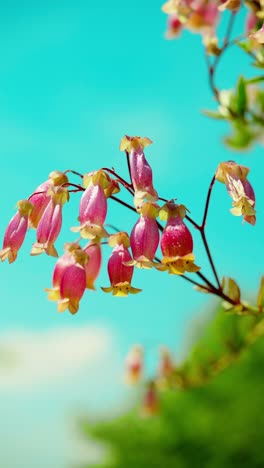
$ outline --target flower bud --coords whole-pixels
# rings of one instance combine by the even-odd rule
[[[79,231],[81,236],[86,239],[99,239],[103,237],[109,237],[103,226],[107,212],[107,202],[104,190],[105,189],[109,188],[110,180],[102,170],[84,175],[84,184],[86,188],[81,198],[79,209],[79,215],[80,227],[72,227],[72,231],[77,232]],[[109,180],[109,184],[105,182]]]
[[[153,186],[152,174],[152,170],[150,166],[145,157],[143,149],[152,143],[151,140],[145,137],[144,138],[136,137],[131,137],[125,136],[121,141],[120,148],[121,152],[123,149],[129,153],[129,159],[131,174],[132,183],[135,191],[135,195],[134,200],[135,206],[139,206],[145,199],[155,201],[158,199],[158,195],[156,191]]]
[[[168,270],[170,274],[184,274],[185,271],[190,272],[196,272],[201,268],[194,264],[193,243],[192,236],[189,230],[183,221],[183,219],[186,213],[186,208],[182,205],[177,205],[172,202],[167,202],[160,211],[160,218],[168,221],[163,231],[161,238],[161,250],[163,255],[162,264],[155,267],[161,270]]]
[[[135,294],[142,290],[132,287],[131,282],[133,274],[134,268],[133,266],[128,266],[126,263],[132,260],[131,256],[128,250],[130,244],[128,235],[124,232],[120,232],[109,237],[109,245],[114,247],[111,255],[108,261],[108,273],[111,285],[111,286],[106,288],[104,287],[100,288],[107,293],[113,292],[111,293],[115,296],[126,296],[130,293]]]
[[[58,307],[58,312],[64,312],[67,308],[73,315],[79,310],[79,302],[83,295],[86,288],[86,280],[85,265],[88,259],[87,255],[78,244],[74,243],[65,244],[65,254],[59,258],[55,266],[52,283],[53,287],[52,289],[46,289],[49,300],[57,301]]]
[[[37,228],[38,224],[45,209],[49,203],[51,198],[51,194],[49,191],[50,187],[54,186],[59,186],[67,183],[68,179],[66,175],[62,172],[58,171],[54,171],[49,174],[49,179],[37,187],[34,192],[29,198],[29,199],[33,206],[33,209],[29,216],[29,226],[33,228]]]
[[[2,250],[0,250],[0,259],[4,262],[7,258],[10,264],[15,261],[17,257],[17,252],[21,247],[23,243],[28,227],[28,220],[30,213],[33,209],[33,205],[27,200],[20,200],[17,204],[18,209],[17,213],[13,216],[8,225],[5,233]]]
[[[131,248],[134,259],[131,264],[133,264],[140,268],[150,268],[154,265],[153,261],[159,242],[159,232],[156,220],[159,212],[159,206],[151,202],[145,202],[140,209],[140,217],[133,228],[130,237]]]
[[[38,255],[45,252],[49,255],[57,257],[58,254],[54,246],[55,241],[56,241],[61,229],[62,223],[62,208],[63,204],[69,200],[69,195],[67,189],[62,187],[54,187],[49,189],[49,193],[51,198],[39,222],[37,229],[36,238],[37,236],[37,242],[33,244],[31,252],[32,256]]]

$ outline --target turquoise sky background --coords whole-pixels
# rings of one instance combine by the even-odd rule
[[[258,217],[257,226],[242,225],[241,219],[230,216],[231,201],[222,185],[216,186],[208,219],[208,237],[220,276],[225,274],[236,278],[246,295],[254,293],[263,269],[263,147],[259,146],[249,153],[231,153],[219,142],[227,129],[225,124],[209,120],[201,114],[201,108],[214,108],[214,101],[209,90],[200,37],[186,34],[178,41],[165,41],[166,16],[160,11],[161,1],[146,0],[98,2],[48,0],[44,2],[15,2],[2,6],[0,36],[0,118],[1,188],[0,203],[1,215],[0,230],[3,237],[7,223],[13,214],[16,201],[29,195],[54,169],[87,172],[104,166],[113,167],[126,177],[125,157],[118,150],[120,139],[124,134],[147,136],[155,143],[145,151],[153,170],[155,186],[162,197],[176,197],[190,209],[194,218],[201,219],[207,188],[217,165],[222,160],[233,159],[251,168],[250,180],[256,190]],[[29,333],[40,333],[52,329],[90,327],[108,330],[113,340],[117,366],[108,378],[108,385],[95,385],[87,398],[99,407],[108,399],[116,403],[120,391],[114,377],[131,345],[140,341],[145,347],[150,368],[155,362],[159,345],[164,343],[179,351],[191,319],[198,318],[211,303],[209,298],[192,290],[182,279],[153,271],[135,273],[133,284],[145,292],[125,299],[113,298],[100,291],[85,294],[78,315],[57,314],[55,304],[47,301],[44,288],[50,286],[54,259],[45,257],[30,258],[28,254],[35,235],[31,231],[14,265],[2,264],[0,270],[1,292],[1,310],[0,321],[2,334],[13,329]],[[219,68],[218,81],[222,87],[232,87],[239,72],[253,75],[242,52],[227,56]],[[65,226],[57,245],[60,249],[65,241],[74,239],[69,227],[76,225],[79,195],[74,196],[65,210]],[[136,221],[134,215],[111,203],[109,221],[121,229],[130,230]],[[198,240],[195,249],[198,265],[207,265]],[[108,286],[108,279],[104,267],[98,285]]]

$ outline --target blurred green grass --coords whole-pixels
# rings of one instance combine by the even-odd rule
[[[101,442],[109,448],[106,460],[96,468],[234,468],[238,467],[253,468],[264,468],[264,453],[263,448],[264,430],[264,341],[261,337],[254,345],[242,352],[238,360],[208,384],[204,386],[187,390],[165,391],[161,393],[161,410],[159,415],[149,418],[140,418],[138,407],[115,420],[93,424],[86,422],[82,423],[82,429],[86,435]],[[241,317],[226,315],[220,309],[215,320],[211,321],[199,332],[200,336],[191,353],[192,358],[186,368],[191,369],[191,374],[213,356],[218,357],[228,349],[242,350],[248,334],[257,321],[249,317]]]

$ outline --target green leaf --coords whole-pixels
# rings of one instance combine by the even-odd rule
[[[206,116],[210,118],[216,119],[219,120],[224,120],[227,118],[219,112],[215,111],[207,110],[202,110],[202,113]]]
[[[248,85],[257,83],[262,82],[264,81],[264,76],[259,76],[249,79],[245,80],[245,83]]]
[[[237,46],[241,48],[244,52],[248,53],[252,51],[251,50],[252,47],[249,41],[246,41],[242,42],[236,42]]]
[[[234,131],[233,135],[229,136],[224,139],[225,144],[231,148],[231,149],[238,150],[245,150],[249,148],[257,136],[256,132],[253,132],[247,123],[245,123],[240,120],[236,121],[235,120],[233,127]]]
[[[261,277],[260,285],[257,298],[257,306],[261,309],[263,309],[264,305],[264,276]]]
[[[237,86],[236,91],[236,101],[237,113],[241,116],[243,116],[247,109],[247,95],[246,84],[245,80],[243,76],[240,76]]]

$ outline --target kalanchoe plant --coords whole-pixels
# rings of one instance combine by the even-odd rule
[[[31,256],[43,253],[58,258],[54,269],[51,289],[46,289],[49,300],[57,302],[58,313],[68,310],[73,315],[79,310],[81,300],[86,290],[94,290],[100,274],[103,256],[110,245],[112,251],[108,258],[107,267],[110,285],[100,289],[117,297],[121,297],[142,292],[131,284],[135,268],[148,269],[154,267],[157,275],[164,271],[177,276],[191,284],[198,291],[221,298],[224,311],[232,314],[253,316],[254,322],[249,334],[240,345],[228,344],[224,356],[214,360],[210,360],[194,374],[188,373],[188,368],[176,366],[169,350],[162,348],[157,374],[147,385],[142,412],[146,415],[156,415],[160,405],[157,391],[160,387],[187,388],[204,383],[235,360],[240,352],[264,333],[264,281],[262,277],[255,306],[242,299],[241,290],[235,279],[227,276],[220,278],[206,235],[206,225],[213,187],[216,181],[224,184],[232,200],[231,213],[252,226],[256,223],[256,199],[253,187],[248,179],[249,168],[232,161],[220,162],[209,184],[201,222],[193,219],[189,210],[180,202],[162,197],[154,184],[153,171],[144,150],[152,144],[151,138],[125,135],[121,140],[120,147],[127,161],[128,175],[126,180],[114,168],[104,167],[81,174],[73,170],[51,172],[27,199],[20,200],[17,204],[18,209],[6,228],[0,255],[2,261],[14,262],[22,245],[28,229],[36,229],[36,241],[32,245]],[[234,22],[243,5],[242,0],[167,0],[162,9],[168,16],[168,29],[166,36],[171,39],[179,37],[184,29],[201,36],[205,54],[210,88],[217,103],[217,110],[204,112],[210,117],[225,120],[231,125],[232,133],[224,141],[230,148],[239,150],[248,148],[256,141],[263,141],[264,113],[264,92],[261,86],[264,76],[258,75],[252,78],[239,77],[234,89],[222,90],[216,84],[216,71],[225,51],[236,46],[249,56],[254,66],[260,69],[264,69],[264,2],[248,0],[245,5],[248,10],[242,35],[232,39]],[[71,228],[79,237],[73,242],[65,242],[65,252],[60,257],[54,245],[61,232],[63,205],[70,200],[70,194],[80,194],[79,211],[77,215],[79,225]],[[123,232],[123,226],[119,226],[115,234],[108,232],[114,227],[107,223],[109,201],[115,202],[134,213],[129,232]],[[139,346],[134,346],[126,360],[128,381],[135,383],[141,379],[143,370],[143,349]],[[200,235],[212,272],[213,280],[203,273],[203,258],[199,258],[196,265],[192,229]],[[222,38],[218,28],[224,14],[229,16],[225,33]],[[71,181],[71,175],[79,176],[81,183]],[[131,202],[122,196],[125,190],[131,196]]]
[[[252,225],[256,223],[255,196],[254,191],[247,178],[249,169],[232,161],[220,163],[210,184],[201,225],[193,219],[184,205],[159,197],[153,186],[152,169],[144,153],[144,148],[152,143],[148,137],[131,137],[126,135],[122,138],[120,148],[124,150],[127,158],[129,181],[122,178],[114,169],[104,168],[83,175],[74,171],[53,171],[45,183],[40,185],[29,198],[18,203],[18,212],[12,219],[7,228],[0,256],[3,262],[7,257],[10,263],[14,261],[25,237],[28,228],[36,228],[36,240],[33,244],[31,255],[43,253],[57,257],[58,253],[54,245],[62,227],[62,206],[69,201],[69,193],[80,193],[79,217],[80,225],[71,229],[81,235],[74,243],[65,243],[65,252],[55,265],[51,289],[47,290],[49,299],[57,301],[59,313],[67,309],[73,314],[78,311],[80,301],[86,289],[94,289],[101,269],[104,244],[108,244],[112,249],[107,266],[110,283],[109,287],[102,287],[103,291],[119,297],[138,293],[142,290],[131,285],[134,268],[148,269],[154,266],[157,271],[167,271],[171,274],[178,275],[195,286],[197,290],[215,295],[223,299],[226,309],[231,309],[236,312],[255,313],[255,309],[250,308],[232,288],[225,285],[236,284],[231,278],[224,282],[220,280],[206,237],[205,229],[212,190],[216,180],[224,184],[233,201],[232,214],[239,216]],[[105,228],[108,200],[112,200],[133,211],[138,218],[131,230],[130,234],[122,231],[109,235]],[[214,283],[202,273],[202,266],[195,264],[193,237],[187,223],[200,233],[216,283]],[[128,192],[134,201],[134,206],[122,199],[122,193],[117,197],[120,187]],[[73,183],[69,179],[70,172],[82,178],[82,184]],[[83,239],[89,238],[89,242],[82,246]],[[164,256],[159,259],[158,248]]]

